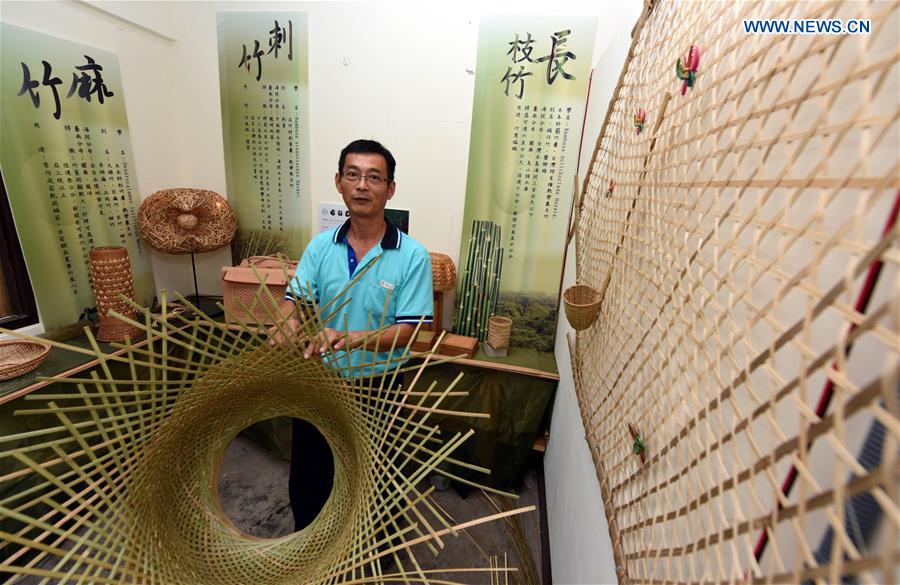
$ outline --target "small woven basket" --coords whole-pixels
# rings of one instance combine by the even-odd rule
[[[494,349],[499,349],[508,348],[512,323],[512,318],[501,316],[490,316],[488,325],[487,343]]]
[[[38,367],[48,354],[51,348],[48,344],[25,340],[11,340],[7,341],[0,341],[0,380],[6,380],[20,376]]]
[[[456,284],[456,268],[451,258],[447,254],[431,252],[430,254],[432,265],[433,287],[433,291],[448,291],[454,288]]]
[[[563,297],[565,314],[568,321],[573,328],[579,331],[589,328],[595,321],[599,313],[602,298],[599,291],[587,285],[581,284],[576,284],[565,290]]]

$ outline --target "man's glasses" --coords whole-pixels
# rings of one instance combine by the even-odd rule
[[[352,170],[348,170],[342,174],[342,179],[349,183],[358,183],[364,177],[368,185],[374,187],[379,187],[388,181],[379,175],[375,174],[362,175],[358,171]]]

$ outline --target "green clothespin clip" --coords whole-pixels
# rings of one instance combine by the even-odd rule
[[[638,455],[640,458],[643,465],[646,461],[646,446],[638,431],[636,426],[632,423],[628,422],[628,429],[633,440],[632,449],[633,454]]]

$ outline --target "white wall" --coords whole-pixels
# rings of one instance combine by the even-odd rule
[[[563,315],[558,321],[555,353],[560,375],[560,379],[553,408],[549,441],[544,461],[547,509],[552,565],[553,581],[556,585],[617,583],[613,554],[597,477],[585,437],[585,431],[575,393],[566,334],[575,334]],[[583,177],[590,167],[590,161],[603,119],[631,43],[630,32],[641,11],[640,3],[605,6],[606,15],[600,19],[598,36],[603,46],[595,47],[595,54],[602,54],[593,71],[590,97],[579,167],[579,178]],[[575,283],[574,239],[568,249],[562,290]]]

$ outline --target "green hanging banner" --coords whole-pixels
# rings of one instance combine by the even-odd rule
[[[124,95],[117,56],[113,53],[4,23],[0,29],[0,167],[44,329],[51,329],[76,322],[85,310],[96,305],[90,282],[90,248],[104,246],[125,246],[130,256],[137,303],[150,305],[155,291],[148,247],[139,238],[136,217],[139,200]]]
[[[240,230],[233,247],[237,259],[282,251],[295,259],[299,257],[310,237],[311,229],[309,176],[308,37],[307,14],[302,12],[219,12],[218,16],[218,39],[220,87],[228,199],[238,215]]]
[[[489,316],[496,314],[513,318],[510,345],[552,352],[554,345],[558,299],[574,177],[582,129],[597,17],[492,16],[481,19],[479,38],[465,208],[455,332],[485,340]]]

